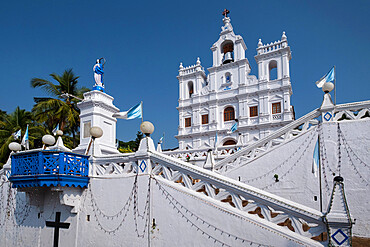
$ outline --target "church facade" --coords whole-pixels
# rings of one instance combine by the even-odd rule
[[[20,144],[14,142],[9,147],[12,153],[0,173],[0,246],[174,246],[234,246],[355,246],[352,235],[369,239],[370,203],[367,199],[369,194],[369,153],[370,137],[366,134],[370,126],[370,101],[333,105],[329,91],[325,91],[322,106],[295,120],[290,106],[291,86],[289,75],[290,50],[284,33],[281,41],[268,45],[258,44],[256,59],[259,69],[259,79],[249,75],[250,66],[244,55],[246,48],[240,36],[233,35],[229,17],[225,17],[220,40],[213,45],[214,65],[206,76],[199,61],[190,68],[180,68],[180,123],[184,124],[178,137],[183,149],[197,148],[207,142],[209,146],[214,144],[231,145],[231,141],[248,143],[255,138],[262,137],[280,126],[286,126],[214,163],[210,167],[194,165],[193,160],[186,161],[155,149],[154,142],[150,137],[154,130],[152,124],[144,121],[139,128],[145,134],[136,153],[118,153],[114,146],[116,135],[116,117],[119,110],[113,103],[114,98],[96,87],[86,93],[78,105],[80,109],[81,133],[80,145],[72,152],[64,146],[61,133],[57,141],[50,135],[43,148],[21,151]],[[275,65],[277,79],[270,80]],[[251,116],[254,109],[257,105],[257,116]],[[208,152],[207,160],[212,158],[212,152]],[[236,124],[236,131],[229,131]]]
[[[198,57],[196,64],[188,67],[180,64],[178,77],[179,85],[179,125],[177,138],[180,150],[205,149],[231,145],[244,146],[266,136],[294,120],[294,111],[290,101],[292,90],[289,68],[289,62],[291,58],[291,53],[286,36],[284,32],[280,40],[265,45],[259,40],[255,59],[258,65],[258,77],[250,75],[251,69],[249,61],[245,56],[247,47],[242,37],[234,33],[229,17],[225,16],[223,20],[224,25],[217,41],[212,45],[211,49],[213,56],[213,66],[209,68],[207,76]]]

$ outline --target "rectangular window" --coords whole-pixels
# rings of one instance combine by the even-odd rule
[[[83,138],[87,138],[90,137],[91,121],[87,121],[89,122],[84,122],[83,129]]]
[[[189,117],[190,118],[185,118],[185,127],[190,127],[191,125],[191,118]]]
[[[202,115],[202,124],[208,124],[208,114],[204,114],[206,115]]]
[[[272,114],[276,114],[281,113],[281,103],[279,102],[277,103],[272,103]]]
[[[250,110],[250,117],[254,117],[258,116],[258,107],[257,106],[253,106],[249,108]]]

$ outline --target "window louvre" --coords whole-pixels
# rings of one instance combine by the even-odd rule
[[[208,124],[208,114],[204,114],[206,115],[202,115],[202,124]]]
[[[253,106],[249,108],[250,110],[250,117],[254,117],[258,116],[258,107],[257,106]]]
[[[272,103],[272,114],[276,114],[281,113],[281,103],[279,102],[277,103]]]
[[[185,127],[190,127],[191,125],[191,118],[189,117],[190,118],[185,118]]]
[[[224,111],[224,119],[225,123],[226,121],[230,121],[235,119],[235,112],[233,107],[227,107]]]

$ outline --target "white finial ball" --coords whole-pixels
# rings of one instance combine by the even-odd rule
[[[55,138],[51,135],[44,135],[42,138],[42,142],[47,145],[53,145],[55,142]]]
[[[12,151],[20,151],[21,149],[21,145],[19,143],[15,142],[11,142],[8,147],[10,147],[8,148]]]
[[[325,82],[322,88],[322,90],[326,93],[327,93],[331,92],[334,88],[334,84],[331,82]]]
[[[100,127],[96,126],[93,126],[92,128],[91,126],[90,133],[93,138],[99,138],[103,135],[103,131]]]
[[[56,133],[56,135],[61,136],[63,135],[63,131],[61,130],[57,130]]]
[[[141,132],[148,136],[154,132],[154,126],[151,122],[147,121],[145,121],[141,123],[140,128]]]

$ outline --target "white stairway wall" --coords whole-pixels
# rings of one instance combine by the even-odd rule
[[[247,164],[226,172],[225,175],[243,182],[304,205],[310,207],[320,210],[319,195],[319,180],[312,172],[313,153],[317,138],[318,130],[316,126],[314,129],[289,142],[282,145]],[[346,121],[339,121],[340,127],[347,142],[345,145],[341,139],[341,175],[344,179],[345,191],[351,215],[356,221],[353,230],[354,235],[366,237],[370,237],[370,203],[368,199],[370,196],[370,183],[369,179],[370,171],[370,135],[367,133],[370,128],[370,120],[366,119]],[[323,135],[322,139],[327,155],[323,154],[328,162],[324,161],[322,172],[323,210],[326,211],[330,194],[332,189],[334,176],[333,172],[338,175],[337,122],[328,122],[323,124],[322,131]],[[279,182],[275,182],[274,174],[279,175]],[[348,158],[347,151],[348,149],[352,161]],[[317,201],[314,200],[314,196],[317,196]],[[357,159],[356,156],[362,160],[362,162]]]

